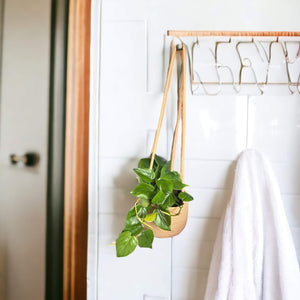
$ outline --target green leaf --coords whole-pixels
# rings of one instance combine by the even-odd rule
[[[174,205],[176,201],[175,195],[172,193],[170,193],[166,198],[164,202],[162,203],[161,207],[164,209],[166,209]]]
[[[161,179],[166,179],[170,180],[173,184],[173,189],[176,190],[180,190],[187,186],[186,184],[182,183],[181,177],[179,173],[175,171],[171,171],[167,168],[162,171],[161,174]]]
[[[141,233],[144,229],[143,225],[139,222],[139,223],[131,225],[125,225],[125,229],[124,227],[123,232],[126,231],[130,231],[132,235],[136,236]]]
[[[193,199],[193,197],[189,194],[185,192],[180,192],[178,196],[181,200],[185,201],[189,202],[187,201],[192,201]]]
[[[141,198],[140,201],[141,206],[145,208],[147,208],[149,206],[150,202],[148,199],[145,199]]]
[[[140,160],[138,164],[138,168],[149,168],[150,166],[151,159],[149,158],[144,158]]]
[[[161,175],[161,178],[165,178],[171,180],[176,180],[181,182],[181,178],[180,173],[179,173],[176,171],[170,171],[168,168],[164,169],[163,167],[164,170]]]
[[[154,180],[155,176],[155,175],[154,171],[148,168],[135,168],[133,169],[134,171],[143,181],[148,182],[152,182]]]
[[[166,164],[167,160],[157,155],[155,155],[155,159],[154,157],[156,164],[157,162],[158,166],[164,166]]]
[[[179,180],[181,181],[174,180],[173,182],[172,180],[174,190],[182,190],[184,187],[189,186],[187,185],[181,182],[183,181]]]
[[[156,204],[158,205],[162,204],[165,199],[165,195],[163,191],[159,190],[157,194],[156,194],[152,200],[152,204]]]
[[[159,178],[161,173],[161,169],[163,169],[159,166],[158,165],[155,169],[155,178]]]
[[[140,247],[151,248],[152,248],[153,238],[154,240],[154,234],[152,230],[150,229],[148,229],[141,234],[138,239],[138,244]]]
[[[138,182],[141,183],[148,183],[142,179],[143,178],[137,177]]]
[[[156,225],[161,228],[161,229],[170,231],[172,229],[170,228],[171,222],[171,218],[170,216],[165,214],[159,209],[155,209],[154,212],[155,213],[157,213],[157,215],[154,222],[155,222]]]
[[[154,190],[154,186],[151,185],[146,183],[141,183],[135,187],[130,193],[137,197],[145,199],[150,199]]]
[[[138,242],[136,237],[132,235],[130,231],[123,231],[119,236],[116,242],[116,247],[117,257],[123,257],[128,255],[134,251],[136,247]]]
[[[169,160],[163,167],[161,171],[161,175],[162,179],[164,177],[171,172],[170,169],[171,162]]]
[[[140,223],[140,222],[137,218],[136,214],[135,207],[132,207],[129,211],[126,218],[126,226],[129,225],[129,226]]]
[[[144,221],[151,222],[153,222],[155,220],[157,213],[152,213],[148,215],[144,218]]]
[[[147,211],[146,207],[145,207],[142,205],[137,205],[137,209],[138,215],[141,219],[145,218],[146,214],[147,216]],[[144,200],[146,201],[148,200],[142,199],[140,200]]]
[[[126,226],[129,226],[140,223],[136,215],[136,211],[134,205],[129,211],[126,218]],[[137,209],[138,215],[142,220],[147,214],[147,209],[141,206],[142,205],[137,205]]]
[[[159,189],[163,191],[165,194],[170,193],[173,191],[173,185],[171,181],[167,179],[159,179],[155,181],[157,182],[156,183]]]

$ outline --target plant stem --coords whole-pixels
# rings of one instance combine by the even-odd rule
[[[139,202],[140,198],[138,198],[134,205],[135,206],[135,210],[137,218],[143,225],[147,226],[152,229],[153,229],[153,227],[146,223],[138,216],[137,205]]]

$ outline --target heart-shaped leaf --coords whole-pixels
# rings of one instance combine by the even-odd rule
[[[169,160],[162,168],[161,173],[161,177],[164,177],[171,172],[170,169],[171,162]]]
[[[163,168],[163,171],[161,175],[161,178],[166,178],[170,180],[176,180],[181,181],[181,178],[180,173],[179,173],[176,171],[171,171],[167,168]]]
[[[137,209],[138,215],[142,220],[147,214],[147,210],[144,206],[140,205],[137,205]],[[145,199],[140,199],[143,200]]]
[[[136,215],[136,212],[135,207],[132,207],[129,211],[126,218],[126,226],[129,226],[134,225],[140,223]],[[137,205],[137,209],[138,215],[142,220],[147,214],[147,209],[141,206],[142,205]]]
[[[124,227],[123,232],[126,231],[130,231],[132,235],[136,236],[142,232],[144,228],[142,224],[139,221],[139,223],[131,225],[125,225],[125,229]]]
[[[144,218],[144,221],[151,222],[153,222],[155,220],[157,213],[152,213],[148,215]]]
[[[116,242],[116,247],[117,257],[123,257],[128,255],[134,251],[136,247],[138,242],[136,237],[132,235],[130,231],[123,231],[119,236]]]
[[[154,204],[161,205],[165,199],[165,195],[163,191],[159,190],[157,194],[156,194],[152,200],[152,204]]]
[[[180,192],[178,196],[181,200],[186,201],[188,202],[193,200],[193,197],[189,194],[186,192]]]
[[[150,202],[148,199],[145,199],[141,198],[140,201],[141,206],[145,208],[147,208],[149,206]]]
[[[165,161],[167,160],[157,155],[155,155],[155,162],[156,162],[158,166],[164,166],[167,161]]]
[[[182,183],[181,177],[179,172],[173,171],[169,171],[168,168],[163,169],[165,170],[161,172],[161,179],[165,179],[170,180],[173,184],[173,189],[176,190],[180,190],[187,186],[186,184]]]
[[[171,193],[173,190],[173,185],[171,181],[167,179],[160,179],[156,180],[156,183],[159,189],[166,194]]]
[[[154,180],[155,176],[155,175],[154,171],[148,168],[135,168],[133,169],[136,174],[145,182],[152,182]]]
[[[126,218],[126,225],[130,225],[129,226],[140,223],[140,222],[137,218],[136,214],[135,207],[132,207],[129,211]]]
[[[163,203],[162,202],[161,206],[163,209],[167,209],[175,204],[176,200],[175,195],[172,193],[170,193],[165,199]]]
[[[170,231],[172,229],[170,228],[171,222],[171,217],[168,215],[164,213],[159,209],[155,209],[154,212],[155,213],[157,213],[157,215],[154,222],[159,227],[164,230]]]
[[[153,186],[150,184],[145,183],[141,183],[135,187],[130,193],[137,197],[145,199],[150,199],[154,190],[154,186]]]
[[[150,229],[149,229],[145,231],[138,237],[138,244],[140,247],[151,248],[152,248],[152,245],[154,237],[153,231]]]
[[[150,158],[144,158],[140,160],[138,164],[138,168],[149,168],[150,166],[150,160],[151,162]]]

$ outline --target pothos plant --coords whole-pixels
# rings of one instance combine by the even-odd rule
[[[153,167],[154,168],[150,169],[150,158],[144,158],[139,161],[138,168],[133,169],[137,175],[137,179],[139,183],[130,193],[137,197],[135,204],[129,211],[127,215],[124,229],[120,234],[116,242],[116,247],[117,257],[123,257],[129,255],[135,250],[137,246],[144,248],[152,248],[152,244],[154,239],[154,235],[151,224],[153,221],[160,229],[170,231],[171,229],[171,214],[169,210],[172,207],[179,207],[179,212],[175,215],[179,215],[185,200],[190,202],[194,198],[182,189],[187,186],[182,181],[179,173],[175,171],[170,171],[170,162],[159,156],[155,155]]]

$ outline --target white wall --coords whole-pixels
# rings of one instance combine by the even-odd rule
[[[188,91],[187,104],[187,129],[186,180],[195,199],[190,205],[189,220],[183,233],[173,239],[155,240],[153,250],[137,249],[131,256],[121,259],[115,257],[115,248],[108,245],[114,241],[123,227],[126,213],[135,201],[128,193],[137,184],[132,169],[140,158],[149,155],[160,109],[169,44],[165,36],[167,29],[191,30],[299,30],[300,1],[183,1],[165,0],[161,1],[137,0],[124,1],[118,0],[93,0],[91,67],[91,142],[90,165],[89,251],[88,299],[130,300],[151,299],[194,300],[203,299],[208,269],[219,219],[231,192],[236,157],[245,147],[246,137],[247,97],[238,97],[234,95],[204,96],[193,96]],[[250,129],[251,146],[264,152],[271,160],[279,183],[298,253],[300,259],[300,162],[298,152],[300,148],[300,100],[299,96],[267,96],[250,98]],[[170,147],[170,130],[172,123],[172,108],[168,107],[166,123],[160,139],[159,154],[166,156]]]

